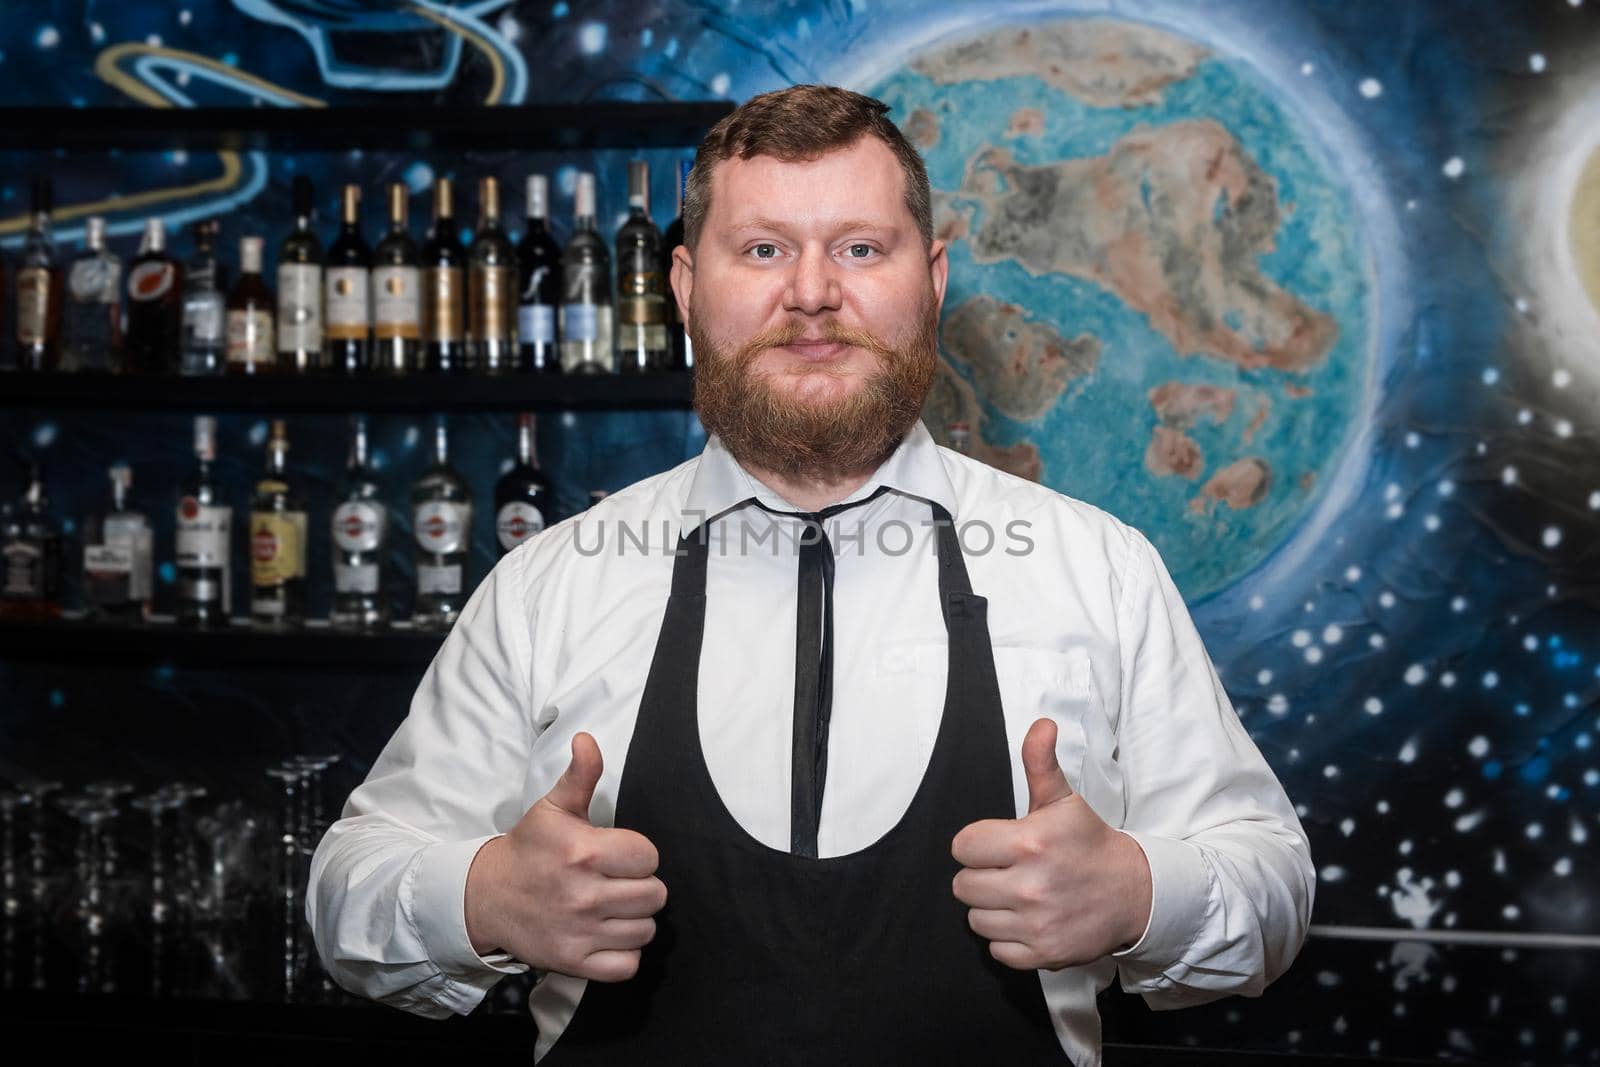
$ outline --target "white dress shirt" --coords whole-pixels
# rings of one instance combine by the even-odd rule
[[[1028,792],[1019,747],[1031,723],[1046,715],[1058,724],[1057,754],[1069,783],[1103,819],[1139,843],[1152,869],[1153,905],[1146,933],[1132,948],[1085,966],[1037,972],[1063,1048],[1079,1067],[1100,1064],[1100,1026],[1094,998],[1114,977],[1156,1009],[1198,1004],[1231,993],[1256,994],[1290,964],[1305,937],[1315,881],[1307,840],[1285,792],[1238,720],[1169,574],[1144,536],[1098,509],[937,446],[920,423],[851,501],[887,485],[892,491],[826,521],[834,556],[834,688],[818,855],[831,858],[867,847],[900,820],[925,771],[942,713],[947,666],[928,501],[939,502],[955,517],[975,594],[987,597],[1018,812],[1027,812]],[[502,975],[527,969],[507,956],[478,957],[466,936],[463,900],[467,871],[480,845],[514,825],[566,769],[575,732],[596,738],[605,763],[590,812],[594,824],[608,826],[666,603],[678,532],[709,522],[707,613],[699,682],[700,739],[712,779],[732,815],[754,837],[775,849],[789,849],[798,520],[745,504],[752,497],[779,511],[802,511],[754,480],[713,436],[700,456],[615,494],[510,552],[475,592],[416,690],[408,716],[316,850],[306,908],[322,960],[342,987],[427,1017],[470,1012]],[[571,1018],[586,980],[550,973],[529,997],[542,1057]]]

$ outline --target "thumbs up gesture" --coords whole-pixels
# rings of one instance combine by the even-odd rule
[[[573,736],[571,763],[551,791],[532,806],[508,833],[487,843],[478,851],[469,871],[465,894],[466,927],[473,947],[481,956],[500,950],[538,969],[602,981],[622,981],[637,973],[642,949],[655,935],[654,915],[666,904],[666,887],[654,874],[660,857],[650,840],[632,830],[591,826],[587,813],[604,763],[596,740],[585,732]]]
[[[1110,827],[1071,789],[1055,755],[1057,731],[1053,720],[1041,719],[1032,723],[1021,748],[1029,792],[1029,812],[1024,818],[980,820],[963,828],[953,840],[952,855],[962,867],[953,880],[954,896],[969,907],[969,926],[990,942],[991,955],[1012,968],[1053,970],[1088,963],[1139,941],[1148,922],[1152,893],[1149,866],[1138,843]]]

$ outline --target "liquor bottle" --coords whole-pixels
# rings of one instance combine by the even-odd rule
[[[86,609],[95,617],[127,622],[143,621],[148,618],[152,591],[152,530],[146,515],[132,506],[127,499],[132,485],[131,469],[119,463],[109,469],[111,491],[105,511],[92,516],[86,524],[83,560],[83,590]]]
[[[649,216],[649,172],[647,162],[636,160],[629,164],[629,217],[616,235],[618,286],[616,317],[616,367],[623,372],[666,370],[669,351],[666,326],[665,287],[660,269],[662,236]]]
[[[286,459],[289,448],[284,421],[273,420],[267,448],[267,461],[262,479],[257,484],[250,508],[251,618],[256,627],[280,629],[298,627],[304,620],[307,532],[307,514],[295,490],[288,481]]]
[[[969,455],[971,448],[971,437],[969,425],[964,422],[953,422],[948,425],[947,430],[948,447],[960,454]]]
[[[677,201],[677,213],[663,235],[661,272],[666,300],[666,318],[669,344],[671,351],[670,365],[672,369],[687,370],[693,367],[692,343],[689,338],[675,296],[671,281],[674,250],[685,242],[683,205],[693,161],[685,159],[678,162]]]
[[[186,268],[183,293],[182,342],[179,371],[182,375],[203,376],[223,373],[226,355],[226,318],[225,295],[228,289],[225,267],[217,260],[216,246],[220,231],[220,221],[214,218],[200,221],[194,227],[195,251]]]
[[[194,428],[194,446],[197,463],[195,474],[186,484],[176,510],[177,619],[180,624],[201,629],[228,626],[232,604],[231,595],[232,560],[231,543],[232,508],[223,502],[218,485],[213,481],[212,464],[216,457],[216,422],[212,416],[196,416]]]
[[[182,333],[182,265],[167,252],[165,229],[160,218],[149,218],[146,223],[138,254],[130,263],[127,280],[128,304],[128,326],[125,344],[125,366],[130,372],[157,374],[172,372],[177,366]]]
[[[333,552],[334,606],[330,621],[337,627],[348,629],[376,629],[385,625],[389,616],[385,568],[389,525],[387,509],[382,501],[381,489],[369,464],[366,418],[357,415],[352,420],[344,499],[334,510],[331,521]]]
[[[360,232],[360,187],[347,183],[342,192],[342,227],[328,251],[325,287],[327,353],[328,361],[335,372],[360,373],[369,368],[369,334],[371,317],[370,274],[372,262],[371,251]]]
[[[18,347],[17,366],[21,370],[52,371],[57,369],[59,350],[59,330],[62,288],[51,234],[52,188],[48,178],[38,177],[33,181],[30,227],[23,246],[16,273],[16,338]]]
[[[518,370],[517,315],[517,267],[514,246],[502,227],[498,181],[493,176],[480,179],[480,213],[478,229],[468,250],[468,333],[471,363],[474,369],[487,374],[503,374]]]
[[[240,276],[228,296],[226,303],[226,363],[229,374],[255,374],[272,372],[277,367],[274,343],[274,299],[262,276],[263,240],[260,236],[245,236],[240,239]]]
[[[86,221],[85,250],[73,260],[67,274],[65,305],[63,313],[60,369],[68,371],[109,371],[121,368],[121,260],[105,246],[105,219],[95,215]]]
[[[564,290],[559,325],[563,372],[570,373],[609,373],[614,370],[612,289],[609,253],[595,226],[596,197],[594,175],[581,172],[577,182],[574,231],[564,251],[562,263]]]
[[[423,352],[424,370],[448,374],[467,370],[467,354],[464,341],[464,299],[463,266],[465,255],[455,230],[451,179],[441,177],[435,181],[433,219],[422,252],[423,274]]]
[[[518,418],[517,463],[497,481],[495,492],[496,537],[501,556],[545,528],[550,518],[552,496],[550,480],[539,468],[536,460],[534,415],[521,413]]]
[[[285,369],[305,373],[324,369],[322,300],[323,294],[323,249],[312,228],[313,208],[313,189],[309,179],[300,174],[293,181],[294,228],[281,244],[278,255],[276,337],[279,363]]]
[[[29,468],[29,482],[20,500],[10,511],[0,532],[0,557],[4,570],[0,586],[0,618],[12,620],[39,620],[59,617],[62,580],[62,539],[59,526],[50,515],[41,472],[37,462]]]
[[[530,175],[526,182],[527,216],[526,230],[516,249],[520,275],[518,327],[522,367],[537,373],[559,373],[561,367],[557,342],[557,310],[562,298],[561,250],[552,236],[549,225],[548,181],[544,175]]]
[[[422,314],[422,287],[417,246],[409,234],[407,213],[408,205],[407,187],[401,183],[391,183],[388,188],[389,229],[376,248],[372,276],[374,315],[374,368],[383,373],[406,374],[418,369]]]
[[[436,422],[433,463],[414,484],[411,495],[413,528],[415,538],[417,593],[412,619],[417,628],[439,628],[451,626],[466,600],[466,578],[473,510],[468,485],[449,464],[447,426],[441,415]]]

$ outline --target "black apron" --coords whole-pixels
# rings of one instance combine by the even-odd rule
[[[1050,1020],[1037,972],[1002,966],[968,925],[966,906],[953,896],[952,840],[961,829],[980,818],[1017,818],[1002,708],[982,597],[973,595],[950,514],[934,504],[941,604],[948,637],[949,678],[941,723],[925,776],[901,820],[879,840],[858,852],[831,858],[805,858],[770,848],[749,835],[728,812],[710,776],[699,741],[697,694],[705,616],[707,547],[703,529],[680,539],[669,600],[619,787],[614,825],[640,832],[656,845],[668,898],[635,978],[618,983],[588,982],[572,1020],[540,1067],[637,1064],[938,1064],[945,1063],[1068,1064]]]

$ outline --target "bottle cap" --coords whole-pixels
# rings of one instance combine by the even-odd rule
[[[548,178],[541,174],[530,174],[526,180],[527,218],[548,219],[549,215],[548,188]]]
[[[87,247],[96,250],[103,248],[105,241],[105,219],[100,216],[91,216],[86,220],[85,241]]]
[[[263,252],[263,238],[259,236],[245,236],[240,238],[240,262],[241,272],[245,274],[258,274],[262,272]]]
[[[216,421],[213,416],[201,415],[195,417],[194,436],[196,454],[206,460],[215,458],[215,441]]]
[[[578,175],[575,196],[575,216],[579,218],[593,218],[596,213],[596,197],[595,178],[592,173],[584,172]]]
[[[634,160],[629,163],[629,204],[631,208],[639,208],[648,214],[649,208],[649,170],[648,163],[642,160]]]
[[[342,198],[342,219],[347,224],[355,224],[359,222],[359,214],[361,194],[360,186],[354,184],[347,184],[343,187]]]
[[[140,247],[141,251],[165,251],[165,230],[163,221],[159,218],[148,218],[145,223],[144,231]]]

